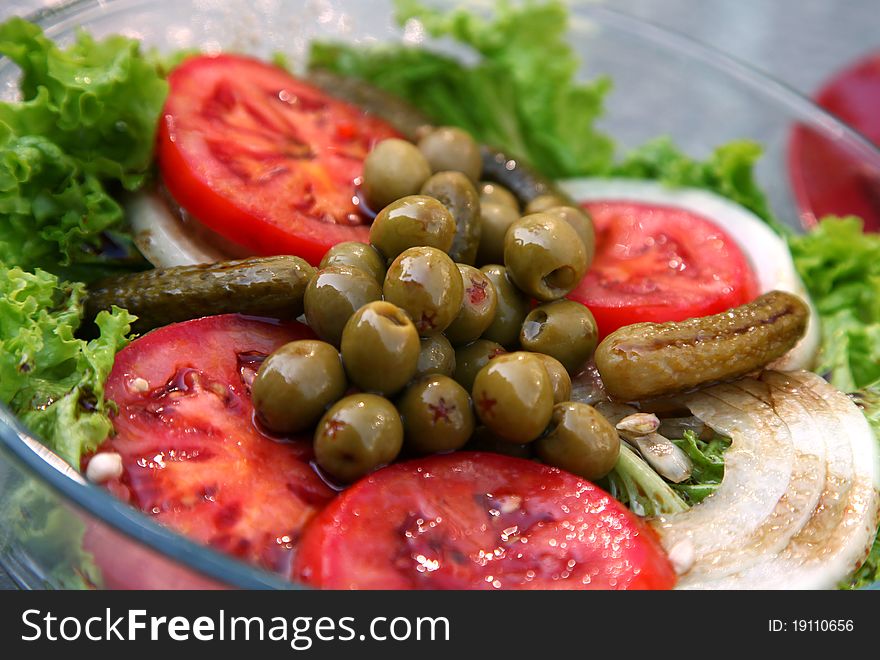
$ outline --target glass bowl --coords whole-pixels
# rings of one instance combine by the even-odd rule
[[[665,134],[693,156],[705,156],[716,146],[731,139],[752,138],[766,147],[756,174],[779,218],[797,228],[805,211],[797,206],[790,182],[786,154],[789,137],[795,126],[805,127],[847,154],[846,163],[855,169],[880,173],[880,150],[799,94],[740,63],[687,38],[596,4],[574,5],[571,37],[584,62],[580,76],[609,75],[615,83],[601,125],[625,149]],[[39,444],[8,411],[0,408],[0,561],[19,586],[30,588],[112,587],[173,588],[296,588],[282,579],[191,542],[97,488],[71,476],[39,451]],[[266,57],[280,50],[296,65],[304,63],[308,43],[315,38],[351,40],[361,42],[396,40],[421,41],[425,36],[415,23],[402,30],[393,23],[390,2],[327,0],[76,0],[37,12],[31,18],[43,26],[49,36],[66,44],[80,25],[98,36],[119,32],[166,51],[195,47],[208,51],[235,50]],[[17,70],[8,60],[0,59],[0,97],[15,98]]]

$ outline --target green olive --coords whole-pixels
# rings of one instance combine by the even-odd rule
[[[507,352],[500,344],[488,340],[480,339],[466,346],[460,347],[455,350],[455,366],[454,379],[468,391],[471,391],[477,373],[492,359]]]
[[[443,251],[430,247],[413,247],[402,252],[389,267],[383,287],[385,299],[403,309],[414,322],[419,334],[424,337],[443,332],[456,317],[461,308],[463,296],[463,284],[460,272],[453,261]]]
[[[481,208],[481,218],[482,224],[481,235],[477,257],[477,263],[484,264],[502,264],[504,259],[504,240],[508,230],[520,217],[519,213],[510,206],[493,203],[482,203]]]
[[[541,353],[534,353],[534,355],[540,359],[547,372],[550,377],[553,394],[554,404],[568,401],[571,399],[572,385],[572,381],[569,374],[563,365],[556,359],[548,355]]]
[[[363,192],[368,205],[375,211],[383,208],[397,199],[416,194],[431,174],[431,167],[420,150],[413,144],[407,141],[395,138],[380,141],[366,157],[363,164]]]
[[[332,345],[316,340],[299,340],[285,344],[264,360],[251,386],[251,393],[257,417],[270,431],[281,433],[297,433],[312,427],[328,406],[342,397],[347,387],[346,379],[339,354]]]
[[[451,377],[455,371],[455,351],[447,338],[442,333],[421,339],[421,348],[419,356],[416,377],[420,377],[433,374],[439,374]]]
[[[418,332],[410,319],[402,309],[388,302],[376,301],[362,306],[347,322],[342,332],[341,351],[345,370],[350,380],[362,389],[388,395],[393,394],[403,388],[416,372],[420,348]]]
[[[450,342],[455,345],[463,345],[477,340],[489,326],[494,319],[497,306],[497,297],[492,283],[483,272],[471,266],[463,264],[457,264],[461,274],[464,288],[463,298],[460,310],[454,321],[447,327],[445,333]]]
[[[488,265],[480,269],[492,283],[496,293],[497,302],[495,318],[483,334],[483,338],[498,343],[510,350],[518,346],[519,342],[519,337],[523,322],[530,309],[530,302],[513,283],[508,276],[507,269],[500,265]]]
[[[314,444],[315,458],[319,466],[333,477],[345,483],[349,483],[394,460],[399,453],[403,442],[403,427],[399,414],[392,403],[382,397],[371,394],[361,393],[348,396],[334,404],[320,420],[315,431]]]
[[[551,427],[546,435],[538,440],[535,444],[537,454],[543,461],[589,480],[596,480],[608,474],[616,465],[620,450],[620,438],[614,427],[593,407],[584,403],[566,402],[554,405],[551,423]]]
[[[578,373],[595,351],[598,341],[597,327],[594,317],[588,308],[578,302],[566,300],[560,300],[554,302],[542,304],[531,310],[524,321],[520,335],[520,343],[524,349],[538,353],[543,353],[557,359],[572,374]]]
[[[343,329],[351,316],[366,303],[382,299],[382,288],[373,277],[361,270],[347,265],[338,265],[324,267],[313,277],[306,289],[304,300],[306,322],[320,338],[336,346],[340,345]]]
[[[384,280],[386,269],[386,264],[382,255],[370,245],[354,241],[347,241],[335,245],[328,250],[319,265],[322,269],[328,266],[346,265],[358,268],[367,273],[381,285]]]
[[[563,298],[579,284],[587,269],[586,249],[576,231],[563,219],[547,213],[538,213],[523,217],[512,225],[506,234],[504,246],[504,261],[511,279],[523,292],[542,302]]]
[[[517,352],[494,357],[475,377],[472,394],[475,410],[482,423],[502,439],[518,444],[524,444],[535,440],[542,434],[550,420],[553,408],[553,392],[550,378],[540,359],[527,352]]]
[[[448,171],[460,171],[474,181],[478,181],[482,171],[482,158],[479,147],[470,134],[458,128],[450,127],[440,127],[433,130],[419,140],[418,147],[428,162],[433,172]]]
[[[414,247],[427,246],[436,248],[447,253],[453,244],[456,230],[455,220],[447,208],[439,201],[431,197],[420,195],[414,195],[399,199],[391,203],[379,212],[370,228],[370,243],[388,259],[393,259],[405,250]]]
[[[550,193],[546,193],[533,198],[527,205],[524,211],[523,215],[533,214],[543,212],[551,208],[571,205],[572,200],[560,194]]]
[[[432,453],[459,449],[469,440],[474,428],[474,418],[468,393],[456,382],[447,376],[433,375],[416,381],[410,385],[398,401],[398,409],[403,419],[405,442],[408,447],[419,453]]]
[[[586,211],[572,206],[560,206],[548,208],[545,212],[550,214],[559,216],[574,228],[584,245],[586,253],[588,266],[592,261],[595,249],[595,232],[592,219]]]
[[[496,204],[509,207],[516,212],[518,217],[520,213],[520,207],[519,202],[515,195],[507,188],[495,182],[483,181],[477,186],[481,204]]]
[[[518,458],[529,459],[533,458],[533,444],[517,444],[501,439],[485,426],[480,426],[475,429],[470,441],[462,449],[468,451],[488,452],[501,454]]]
[[[454,219],[456,228],[452,246],[448,251],[451,258],[457,262],[471,264],[475,262],[481,235],[481,224],[479,196],[471,180],[461,172],[443,171],[435,174],[428,179],[421,189],[420,194],[435,198],[448,208]]]

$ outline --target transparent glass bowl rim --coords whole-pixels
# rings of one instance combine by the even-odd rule
[[[71,504],[122,534],[175,562],[221,583],[238,588],[261,589],[267,588],[290,589],[299,586],[275,575],[240,562],[194,542],[150,519],[145,515],[100,488],[73,480],[52,466],[31,448],[25,438],[38,442],[6,408],[0,405],[0,439],[6,450],[21,466]],[[787,85],[734,58],[685,35],[604,6],[591,3],[577,3],[574,10],[602,24],[675,53],[701,62],[722,75],[732,78],[770,98],[802,121],[819,127],[843,143],[853,156],[880,163],[880,150],[860,134]],[[77,14],[118,5],[149,4],[136,0],[68,0],[33,11],[25,18],[49,28],[57,21],[74,18]],[[4,66],[7,58],[0,57],[0,66]]]

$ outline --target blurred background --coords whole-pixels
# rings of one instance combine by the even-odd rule
[[[675,29],[747,62],[808,95],[819,87],[822,81],[842,66],[870,50],[880,48],[880,0],[586,0],[601,3],[669,28]],[[1,0],[0,17],[26,14],[41,7],[57,4],[57,0]],[[283,7],[284,0],[276,0]]]
[[[880,0],[603,0],[605,5],[682,33],[733,56],[772,76],[805,95],[810,96],[833,74],[852,62],[880,49]],[[55,3],[48,0],[0,0],[0,20],[12,15],[23,15]],[[0,568],[0,588],[14,588]],[[275,0],[282,7],[284,0]]]

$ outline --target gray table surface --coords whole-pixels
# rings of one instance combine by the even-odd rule
[[[814,92],[826,78],[845,64],[869,51],[880,48],[880,0],[609,0],[607,4],[642,18],[687,34],[747,62],[806,94]],[[5,0],[0,8],[0,20],[14,14],[23,15],[50,2],[43,0]],[[15,589],[14,585],[0,568],[0,589]]]

